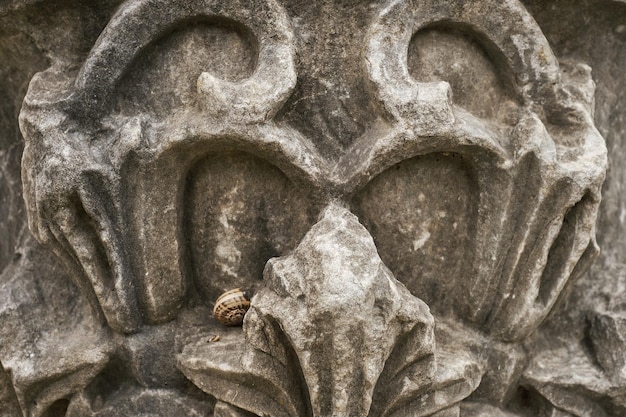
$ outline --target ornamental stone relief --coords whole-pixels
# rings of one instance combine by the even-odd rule
[[[377,2],[242,0],[131,0],[107,3],[89,10],[67,5],[62,19],[92,28],[95,38],[56,47],[43,62],[29,61],[29,84],[20,100],[19,127],[23,140],[21,175],[27,232],[7,233],[19,248],[0,276],[0,416],[126,416],[476,416],[617,416],[626,414],[626,358],[623,289],[617,289],[602,308],[581,310],[575,284],[590,279],[587,271],[600,252],[595,232],[608,158],[605,140],[594,124],[596,90],[589,61],[558,59],[528,7],[516,0],[400,0]],[[13,14],[30,17],[34,6],[22,5]],[[241,326],[226,314],[245,314]],[[46,43],[34,35],[35,50]]]

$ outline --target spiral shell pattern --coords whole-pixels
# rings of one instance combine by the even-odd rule
[[[238,326],[242,325],[244,317],[250,306],[250,297],[247,291],[238,288],[223,293],[216,301],[213,312],[214,315],[219,322],[227,326]]]

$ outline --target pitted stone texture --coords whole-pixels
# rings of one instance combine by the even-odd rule
[[[298,377],[299,368],[295,357],[273,357],[265,354],[264,361],[258,361],[255,374],[242,366],[242,358],[245,354],[246,341],[240,329],[231,329],[227,332],[221,332],[219,341],[211,342],[213,335],[209,334],[200,335],[186,344],[177,358],[177,365],[187,378],[202,390],[230,406],[221,407],[233,412],[237,409],[247,410],[257,415],[268,415],[281,417],[307,415],[308,403],[303,395],[306,388]],[[278,349],[288,347],[283,340],[275,340],[268,334],[267,343],[271,343]]]
[[[295,248],[317,217],[314,204],[308,190],[302,190],[281,171],[262,159],[245,152],[212,154],[196,162],[187,177],[185,216],[186,217],[185,234],[189,242],[189,258],[197,289],[203,298],[215,301],[224,291],[241,286],[251,291],[261,285],[265,263],[272,257],[285,255]]]

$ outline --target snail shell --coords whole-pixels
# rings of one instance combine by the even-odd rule
[[[217,320],[221,323],[228,326],[238,326],[242,324],[244,316],[250,306],[250,297],[247,291],[236,288],[222,294],[216,301],[214,308],[213,313]]]

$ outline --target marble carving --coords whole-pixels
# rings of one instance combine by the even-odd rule
[[[324,22],[304,24],[295,4],[273,0],[128,0],[120,4],[82,61],[58,60],[32,77],[18,118],[25,145],[22,162],[23,194],[31,235],[61,259],[75,293],[60,293],[55,301],[35,300],[32,309],[61,323],[56,327],[19,314],[20,287],[10,277],[0,283],[5,300],[0,312],[17,336],[11,341],[5,329],[0,338],[0,416],[68,416],[414,416],[617,416],[626,411],[626,384],[623,355],[598,355],[599,365],[579,364],[596,379],[556,376],[563,368],[582,360],[579,352],[545,349],[537,330],[598,256],[595,227],[607,165],[607,147],[594,122],[594,84],[588,64],[558,61],[537,23],[519,0],[398,0],[350,5],[362,13],[363,36],[352,37],[358,51],[348,58],[323,51],[333,40],[303,32]],[[248,288],[253,296],[242,327],[225,327],[212,316],[215,299],[230,288]],[[606,328],[625,325],[596,314],[597,351],[602,353],[605,338],[624,349]],[[238,56],[211,69],[206,63],[226,50]],[[330,61],[308,66],[304,55],[311,50]],[[315,102],[329,90],[337,92],[328,102]],[[344,5],[329,0],[323,13]]]

